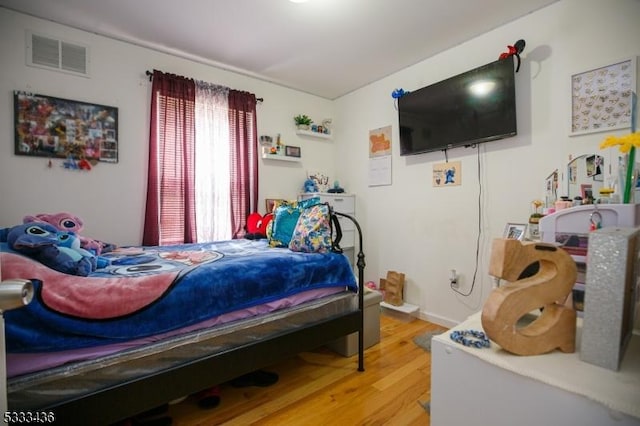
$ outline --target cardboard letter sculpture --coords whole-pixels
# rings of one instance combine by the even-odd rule
[[[577,273],[575,262],[566,251],[551,244],[539,243],[523,244],[515,239],[495,239],[492,246],[489,274],[507,280],[507,284],[493,290],[484,305],[481,317],[482,325],[487,336],[507,351],[519,355],[535,355],[549,352],[557,348],[564,352],[575,352],[576,311],[556,302],[564,301],[574,285]],[[541,308],[541,314],[530,324],[520,327],[517,322],[527,314]],[[531,276],[519,279],[525,269],[536,262],[540,263],[538,272]]]

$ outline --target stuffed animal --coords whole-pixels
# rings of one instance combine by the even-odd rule
[[[247,221],[247,233],[244,238],[251,239],[262,239],[267,237],[267,227],[273,219],[273,213],[268,213],[263,217],[260,213],[254,212],[248,216]]]
[[[6,236],[6,241],[10,248],[35,259],[47,266],[60,272],[74,275],[87,276],[98,267],[98,258],[88,251],[80,248],[80,242],[73,232],[62,232],[46,222],[29,222],[1,231],[0,236]]]
[[[304,192],[307,193],[311,193],[318,192],[318,186],[316,182],[312,179],[311,178],[307,178],[304,183]]]
[[[100,255],[103,249],[103,244],[98,241],[78,235],[83,228],[83,221],[78,217],[70,213],[64,212],[54,214],[38,214],[34,216],[28,215],[23,218],[23,223],[36,222],[44,222],[54,226],[61,231],[69,231],[75,233],[79,239],[81,248],[92,252],[96,255]]]

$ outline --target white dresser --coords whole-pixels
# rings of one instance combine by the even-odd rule
[[[315,197],[319,197],[322,203],[327,202],[332,206],[335,212],[347,214],[355,218],[355,195],[346,193],[303,193],[298,196],[299,201]],[[342,239],[340,242],[340,246],[354,265],[354,250],[356,243],[356,231],[354,223],[346,217],[339,217],[339,221],[342,229]]]
[[[481,425],[502,426],[538,426],[542,425],[565,426],[640,426],[640,336],[633,335],[618,372],[580,361],[580,342],[582,335],[582,320],[578,318],[576,334],[576,353],[564,353],[556,350],[546,354],[531,356],[512,355],[493,342],[489,348],[466,347],[449,339],[451,331],[482,330],[480,311],[447,332],[433,337],[431,356],[431,426]]]

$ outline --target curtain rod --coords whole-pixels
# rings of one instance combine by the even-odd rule
[[[149,81],[152,81],[153,73],[152,71],[146,70],[145,74],[149,77]],[[256,98],[256,101],[258,102],[262,102],[265,100],[262,98]]]

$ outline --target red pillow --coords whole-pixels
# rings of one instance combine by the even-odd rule
[[[273,219],[273,214],[271,213],[266,214],[264,217],[260,214],[255,212],[248,216],[247,221],[247,232],[250,234],[258,234],[266,237],[266,232],[267,226]]]

